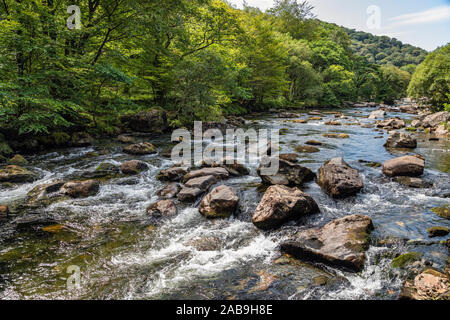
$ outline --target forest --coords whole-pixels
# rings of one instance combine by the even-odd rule
[[[307,1],[277,0],[273,8],[265,12],[247,5],[242,11],[221,0],[71,0],[22,1],[3,0],[0,4],[0,129],[17,131],[20,135],[43,135],[54,132],[84,129],[95,135],[117,134],[121,116],[152,108],[165,109],[171,127],[190,126],[193,120],[213,121],[232,114],[243,114],[273,108],[295,108],[340,106],[347,101],[372,101],[390,103],[407,95],[418,98],[425,96],[438,109],[448,103],[449,81],[449,45],[429,55],[416,71],[416,67],[424,58],[427,52],[385,37],[378,38],[320,21],[312,13],[313,8]],[[67,6],[77,4],[81,10],[81,29],[67,29]]]

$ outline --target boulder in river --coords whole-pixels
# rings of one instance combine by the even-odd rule
[[[293,163],[296,163],[298,160],[299,155],[295,153],[289,153],[287,154],[279,154],[279,158],[286,161]]]
[[[137,155],[142,155],[153,154],[157,152],[155,147],[151,143],[147,142],[143,142],[143,143],[134,144],[124,147],[123,150],[125,153]]]
[[[299,164],[284,160],[280,158],[279,161],[279,169],[276,174],[272,175],[262,175],[262,169],[270,166],[270,158],[263,158],[257,172],[261,178],[264,184],[271,185],[287,185],[296,186],[314,180],[315,176],[314,172],[307,168],[302,166]]]
[[[378,110],[371,112],[371,113],[368,118],[369,119],[371,119],[384,118],[384,117],[386,114],[387,113],[383,110]]]
[[[151,205],[147,208],[147,213],[151,214],[154,217],[166,217],[173,216],[177,214],[177,208],[175,204],[172,200],[161,200]]]
[[[402,185],[412,188],[424,188],[430,186],[430,184],[425,182],[423,179],[415,177],[401,176],[397,176],[393,178],[394,181]]]
[[[165,111],[158,109],[151,109],[135,114],[129,115],[125,115],[121,117],[121,121],[124,126],[131,129],[135,131],[149,133],[160,133],[164,131],[168,128],[167,120],[167,116]]]
[[[183,187],[179,193],[177,194],[177,198],[182,202],[194,202],[200,195],[204,193],[204,191],[198,188],[195,188]]]
[[[413,177],[422,175],[424,171],[424,164],[425,166],[424,160],[418,157],[414,156],[404,156],[396,158],[386,161],[383,165],[383,173],[388,176],[392,177],[399,176],[408,176]]]
[[[197,188],[203,191],[206,191],[211,186],[217,182],[217,178],[214,176],[211,175],[207,176],[202,176],[194,178],[191,179],[185,182],[185,187],[192,188]]]
[[[0,182],[21,183],[30,182],[34,180],[36,176],[35,173],[32,172],[22,167],[15,165],[9,165],[2,169],[0,171]]]
[[[378,121],[377,123],[377,127],[379,128],[388,129],[386,130],[399,129],[404,128],[406,125],[405,121],[398,118],[390,118],[392,119],[387,119],[382,121]]]
[[[411,148],[413,149],[417,147],[417,141],[415,137],[410,134],[407,133],[394,131],[395,132],[391,132],[384,146],[388,148]]]
[[[334,198],[343,198],[355,195],[363,188],[363,182],[359,175],[358,171],[350,166],[341,158],[335,158],[324,163],[319,170],[319,174],[317,180],[317,182],[327,194]]]
[[[443,112],[439,112],[426,116],[422,121],[422,126],[426,128],[433,127],[435,127],[445,122],[446,122],[450,121],[450,113],[446,111],[441,111]]]
[[[169,184],[157,192],[157,194],[160,198],[164,199],[168,199],[175,198],[181,189],[180,185],[177,183],[171,183]]]
[[[399,296],[399,300],[448,300],[450,295],[450,283],[448,275],[445,274],[433,269],[429,268],[418,275],[412,280],[407,280],[404,285]]]
[[[301,153],[315,153],[320,152],[320,149],[316,147],[308,145],[302,145],[304,146],[299,146],[295,147],[294,151]]]
[[[301,260],[324,263],[335,266],[339,266],[352,271],[358,272],[362,270],[365,262],[365,253],[369,246],[369,237],[370,233],[373,229],[373,224],[369,217],[361,215],[351,215],[333,221],[320,228],[313,228],[297,232],[290,240],[286,241],[281,244],[281,250]]]
[[[161,170],[158,174],[156,178],[161,181],[179,181],[187,174],[188,170],[188,169],[184,167],[175,166],[164,170]]]
[[[275,185],[268,188],[257,207],[252,217],[252,221],[255,226],[261,229],[266,230],[276,228],[285,222],[291,220],[295,220],[307,215],[319,212],[319,208],[317,204],[311,196],[303,192],[297,188],[291,188],[280,185]]]
[[[121,170],[123,174],[132,175],[138,174],[139,173],[148,169],[148,165],[145,162],[137,160],[131,160],[125,162],[121,164]]]
[[[217,178],[218,179],[224,179],[229,177],[229,172],[225,168],[220,167],[216,167],[212,168],[205,168],[191,171],[183,176],[183,181],[187,181],[194,178],[208,176],[213,176]]]
[[[58,192],[65,183],[64,181],[55,181],[45,184],[39,185],[35,187],[27,193],[27,204],[31,206],[49,205],[49,204],[58,199],[62,195]]]
[[[221,185],[211,190],[203,199],[201,203],[199,208],[199,212],[204,216],[208,218],[225,218],[229,217],[233,214],[236,209],[239,199],[236,189],[225,185]]]
[[[427,233],[430,238],[437,237],[442,237],[447,236],[450,232],[450,228],[442,226],[437,226],[439,227],[432,227],[427,229]]]
[[[215,161],[211,163],[211,167],[215,168],[216,167],[220,167],[224,168],[228,171],[230,175],[235,176],[239,176],[248,175],[249,173],[249,169],[245,167],[242,163],[235,159],[225,157],[219,161]]]
[[[322,145],[322,142],[314,140],[309,140],[304,143],[307,145],[318,146]]]
[[[64,184],[60,189],[60,193],[67,195],[73,198],[79,198],[92,196],[98,193],[100,185],[98,181],[94,180],[87,180],[85,181],[69,181]]]

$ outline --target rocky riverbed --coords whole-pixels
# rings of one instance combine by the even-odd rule
[[[448,297],[448,240],[450,193],[450,143],[444,122],[448,121],[448,114],[427,114],[408,104],[392,107],[370,104],[335,110],[306,111],[302,113],[260,114],[248,118],[244,127],[280,129],[280,172],[271,176],[258,176],[264,163],[252,165],[235,163],[226,166],[212,165],[195,168],[176,166],[166,155],[171,146],[169,135],[131,134],[23,157],[16,156],[0,169],[0,299],[179,299],[391,299],[406,298],[423,299]],[[68,266],[79,266],[81,273],[81,286],[75,290],[67,290]]]

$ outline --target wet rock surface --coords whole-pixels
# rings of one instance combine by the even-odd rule
[[[92,196],[98,193],[100,187],[100,183],[95,180],[89,180],[85,181],[71,181],[67,182],[61,187],[60,192],[61,193],[69,196],[75,198],[87,197]]]
[[[326,193],[335,198],[343,198],[357,194],[363,187],[363,182],[359,175],[358,171],[349,166],[342,158],[335,158],[328,161],[319,169],[319,176],[318,174],[317,182]]]
[[[448,275],[442,273],[436,270],[430,268],[417,275],[412,281],[410,280],[406,281],[402,289],[400,294],[399,299],[404,300],[450,300],[450,291],[449,280]]]
[[[384,146],[388,148],[409,148],[413,149],[417,147],[417,141],[415,137],[410,134],[401,132],[392,132],[388,138]]]
[[[283,185],[296,186],[311,181],[315,178],[315,173],[308,168],[296,163],[281,159],[278,160],[279,168],[274,174],[264,174],[263,168],[270,168],[273,164],[270,158],[266,158],[261,161],[261,164],[257,170],[258,175],[260,176],[263,182],[268,185]]]
[[[286,221],[298,219],[306,215],[313,214],[319,212],[319,207],[312,197],[297,188],[291,188],[279,185],[275,185],[268,188],[254,212],[252,219],[253,224],[260,229],[272,229],[278,227]]]
[[[414,177],[419,176],[423,174],[425,165],[424,160],[418,157],[414,156],[403,156],[386,161],[383,165],[383,173],[388,176],[392,177],[399,176],[407,176]]]
[[[144,143],[133,144],[125,147],[123,150],[125,153],[137,155],[142,155],[153,154],[157,152],[155,147],[151,143],[147,142],[142,142]]]
[[[121,164],[121,172],[127,175],[134,175],[139,174],[139,173],[148,169],[148,165],[145,162],[137,160],[131,160],[125,162]]]
[[[0,182],[22,183],[29,182],[33,181],[36,177],[36,174],[22,167],[15,165],[9,165],[4,168],[5,169],[0,169]]]
[[[201,203],[199,208],[199,212],[204,216],[208,218],[225,218],[229,217],[233,214],[236,209],[239,199],[236,189],[225,185],[221,185],[211,190],[203,199]]]
[[[281,244],[281,250],[294,256],[300,259],[323,263],[331,265],[343,267],[356,272],[361,271],[364,265],[365,259],[365,252],[368,248],[369,242],[369,235],[373,227],[370,217],[359,215],[352,215],[332,221],[321,228],[314,228],[299,232],[292,237],[293,238]]]
[[[173,216],[177,214],[177,208],[175,204],[172,200],[162,200],[150,205],[147,209],[147,213],[152,215],[154,217],[168,217]]]

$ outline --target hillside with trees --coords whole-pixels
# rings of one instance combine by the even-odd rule
[[[161,1],[86,0],[78,1],[82,14],[81,29],[69,30],[66,25],[70,1],[53,1],[37,2],[5,0],[0,5],[0,128],[21,134],[45,135],[49,132],[86,129],[92,134],[116,134],[121,126],[121,116],[152,108],[165,109],[171,127],[190,126],[194,120],[212,121],[230,114],[242,114],[270,108],[340,106],[347,101],[375,101],[388,103],[405,96],[411,73],[397,68],[408,63],[419,63],[423,59],[424,51],[385,37],[368,37],[361,54],[354,54],[354,37],[366,37],[360,33],[349,36],[346,29],[314,19],[309,3],[292,0],[277,0],[273,8],[265,13],[249,6],[239,10],[220,0],[171,0]],[[380,65],[374,62],[387,62],[387,57],[394,63]],[[384,51],[388,57],[379,56]],[[370,58],[369,53],[378,57]]]
[[[351,48],[354,53],[360,56],[366,57],[370,63],[375,63],[380,65],[391,64],[397,67],[402,68],[408,71],[414,71],[414,67],[422,62],[428,53],[423,49],[408,44],[404,44],[400,41],[394,38],[390,38],[386,36],[377,36],[364,32],[351,29],[343,28],[347,33],[351,40]]]

